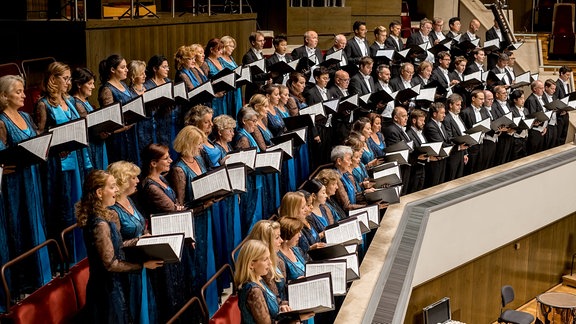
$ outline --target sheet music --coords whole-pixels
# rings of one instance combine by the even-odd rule
[[[188,93],[188,98],[192,99],[194,97],[198,95],[203,92],[206,92],[213,96],[214,96],[214,92],[213,87],[211,82],[206,82],[194,88],[190,91]]]
[[[172,90],[172,83],[165,83],[161,85],[148,90],[142,95],[143,97],[144,102],[146,103],[159,98],[164,97],[169,99],[173,99]]]
[[[108,121],[111,121],[121,125],[123,124],[122,120],[122,116],[121,112],[120,103],[116,103],[116,104],[96,110],[88,114],[86,118],[87,123],[87,127],[91,127]]]
[[[151,215],[151,222],[150,226],[152,235],[158,235],[184,233],[185,238],[195,239],[194,235],[193,218],[191,211],[184,211],[186,212],[181,212],[164,215]]]
[[[332,100],[325,101],[321,104],[329,109],[333,111],[332,112],[336,113],[337,111],[338,106],[339,102],[339,99],[334,99]]]
[[[142,97],[138,97],[138,99],[132,101],[126,104],[122,105],[122,113],[126,113],[126,112],[130,111],[139,115],[144,116],[145,116],[143,101]]]
[[[261,59],[254,62],[248,64],[247,66],[252,67],[256,67],[265,73],[266,73],[265,60],[263,59]]]
[[[140,237],[135,246],[142,246],[159,244],[168,243],[171,248],[174,252],[175,255],[180,256],[180,253],[183,242],[184,237],[181,235],[168,235],[164,236],[151,236],[145,237],[147,236]]]
[[[450,156],[451,151],[454,146],[455,145],[449,145],[451,146],[443,147],[442,149],[443,153],[447,156]]]
[[[215,85],[222,82],[231,86],[231,87],[235,87],[235,74],[233,73],[231,73],[213,81],[212,82],[213,85]]]
[[[174,84],[173,89],[174,98],[179,97],[183,99],[188,100],[188,94],[186,91],[185,83],[183,82],[181,82],[177,84]]]
[[[229,180],[230,180],[231,188],[236,191],[241,191],[246,192],[246,170],[243,165],[242,167],[230,168],[227,169]]]
[[[361,213],[366,212],[368,216],[368,220],[373,223],[378,224],[379,224],[379,206],[377,205],[371,205],[369,206],[352,210],[349,211],[349,215],[350,217],[355,216]]]
[[[390,156],[397,155],[403,156],[401,157],[406,161],[408,161],[409,151],[410,150],[401,150],[403,151],[391,152],[386,155]]]
[[[305,114],[316,116],[314,115],[319,115],[326,116],[322,103],[317,103],[306,108],[300,109],[300,115],[307,115]]]
[[[374,171],[373,177],[374,179],[378,179],[386,176],[395,174],[396,175],[401,179],[400,170],[398,165],[388,168],[375,172]]]
[[[292,139],[288,140],[290,141],[286,141],[270,147],[267,150],[267,152],[279,150],[281,150],[285,153],[289,155],[290,157],[294,157],[293,156],[292,148],[293,149]]]
[[[332,308],[332,298],[330,286],[331,286],[329,277],[324,277],[316,280],[313,280],[291,284],[288,285],[289,304],[292,310],[296,311],[322,306]]]
[[[230,192],[232,190],[229,182],[228,175],[226,168],[223,168],[213,173],[208,174],[200,178],[193,179],[191,183],[194,199],[199,199],[208,195],[214,193],[218,191],[223,190]]]
[[[368,220],[368,214],[366,211],[359,213],[353,216],[356,217],[358,220],[358,222],[364,224],[364,225],[366,228],[370,228]]]
[[[465,82],[466,81],[474,79],[481,81],[482,79],[482,72],[480,71],[476,71],[478,72],[471,73],[463,76]]]
[[[271,167],[279,171],[281,166],[281,164],[280,166],[282,156],[282,152],[269,152],[265,153],[260,153],[256,155],[255,168],[270,167]]]
[[[349,252],[347,253],[356,253],[358,249],[358,244],[348,244],[350,245],[345,245],[345,249]]]
[[[238,66],[235,70],[234,68],[234,72],[239,75],[239,76],[236,81],[236,83],[243,82],[245,81],[251,83],[252,81],[250,70],[251,69],[247,66]]]
[[[358,277],[360,276],[359,271],[359,264],[357,254],[353,253],[355,254],[351,254],[331,259],[329,260],[346,260],[347,265],[347,269],[349,269],[353,271]]]
[[[227,159],[225,162],[226,165],[236,163],[242,163],[244,164],[251,169],[254,169],[254,166],[256,158],[256,150],[249,150],[247,151],[243,151],[232,153],[227,154]]]
[[[320,263],[306,263],[306,277],[324,273],[330,273],[332,280],[332,290],[335,295],[341,295],[346,294],[346,262],[337,262],[331,263],[324,262]]]
[[[292,133],[296,133],[303,142],[306,143],[307,135],[307,129],[306,128],[302,128],[295,130],[286,134]]]
[[[331,59],[334,59],[340,61],[342,60],[342,54],[343,50],[338,50],[330,54],[325,57],[325,61],[327,61]]]
[[[433,142],[431,143],[423,143],[422,142],[421,147],[429,147],[434,151],[435,155],[439,155],[442,148],[443,143],[441,142]]]
[[[53,135],[48,136],[38,136],[31,139],[27,141],[19,143],[18,146],[22,147],[31,153],[46,161],[51,141]]]
[[[51,146],[55,146],[57,145],[74,141],[81,143],[88,146],[87,136],[86,123],[85,119],[80,119],[73,122],[63,125],[52,128],[50,131],[53,134],[52,139]]]
[[[337,226],[330,228],[325,229],[325,238],[327,244],[335,244],[347,242],[351,240],[362,240],[362,236],[359,224],[359,220],[357,219],[350,221],[340,222]]]
[[[485,40],[484,47],[485,48],[487,48],[491,46],[500,47],[500,40],[497,38],[492,40],[486,41]]]
[[[394,54],[394,50],[380,49],[378,49],[376,55],[374,56],[379,57],[385,57],[391,60],[392,60]]]

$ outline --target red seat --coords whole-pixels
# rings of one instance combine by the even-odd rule
[[[72,267],[70,269],[68,275],[72,280],[74,286],[77,304],[77,308],[80,309],[85,305],[86,301],[86,290],[89,277],[89,265],[88,260],[89,259],[85,258]]]
[[[549,58],[566,57],[572,57],[575,53],[576,38],[574,32],[575,5],[573,4],[562,3],[562,4],[554,4],[554,10],[552,26],[552,32],[550,36],[549,51]]]
[[[231,295],[212,317],[210,320],[210,324],[237,324],[241,323],[241,314],[238,305],[238,295]]]
[[[0,78],[1,76],[10,75],[15,75],[22,76],[22,73],[19,67],[16,63],[8,63],[4,64],[0,64]]]

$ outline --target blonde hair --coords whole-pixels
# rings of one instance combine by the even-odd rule
[[[261,259],[269,250],[267,246],[260,240],[247,240],[241,247],[235,266],[236,269],[234,279],[235,285],[240,289],[244,283],[251,282],[259,282],[261,278],[250,268],[252,262]]]
[[[52,62],[48,67],[41,84],[43,94],[47,99],[50,104],[56,106],[60,104],[59,98],[63,97],[66,98],[69,96],[65,93],[60,93],[59,86],[56,81],[56,78],[62,76],[66,71],[70,71],[70,67],[64,63],[58,62]],[[66,92],[70,89],[70,84],[68,84],[68,88]]]
[[[192,49],[192,46],[180,46],[174,56],[176,70],[184,69],[185,65],[185,59],[190,58],[195,62],[195,53]]]
[[[104,170],[92,170],[87,176],[83,185],[82,197],[75,205],[75,212],[79,227],[83,227],[87,225],[88,219],[91,217],[100,217],[108,221],[113,220],[113,213],[102,205],[102,201],[97,194],[97,190],[105,187],[109,177],[114,177]]]
[[[254,225],[247,238],[250,240],[259,240],[268,245],[270,252],[271,257],[270,257],[272,265],[270,271],[274,280],[279,281],[284,277],[276,271],[277,266],[277,262],[276,251],[274,251],[275,238],[274,233],[276,229],[280,230],[280,225],[277,221],[264,220],[260,220]]]
[[[188,125],[183,128],[177,135],[173,143],[174,150],[184,156],[195,156],[199,154],[197,147],[202,143],[204,143],[207,139],[206,135],[198,128],[195,126]]]
[[[317,179],[327,187],[330,183],[337,182],[340,177],[336,171],[332,169],[322,169],[318,174],[315,179]]]
[[[203,62],[198,61],[196,58],[196,54],[197,54],[199,50],[203,50],[201,51],[204,52],[204,48],[202,45],[198,44],[192,44],[191,46],[190,44],[190,49],[194,55],[193,56],[195,62],[197,66],[201,65]]]
[[[15,75],[6,75],[1,77],[0,78],[0,111],[2,111],[8,107],[8,102],[7,97],[11,92],[15,90],[15,85],[18,81],[24,86],[24,80],[22,77]]]
[[[300,192],[288,192],[283,196],[279,210],[279,215],[282,219],[282,217],[288,217],[299,218],[301,208],[302,200],[305,196]]]
[[[111,175],[115,177],[119,192],[123,194],[128,189],[129,181],[132,178],[136,177],[141,173],[141,169],[136,165],[130,162],[124,161],[118,161],[111,164],[107,166],[107,172]]]
[[[136,77],[141,76],[142,74],[146,69],[146,64],[144,61],[138,60],[133,60],[129,63],[128,68],[128,70],[127,79],[130,80],[130,86],[134,85],[134,81]]]
[[[220,42],[221,42],[223,46],[225,46],[231,43],[235,45],[233,46],[236,47],[236,42],[234,38],[230,36],[224,36],[220,38]]]
[[[198,126],[206,114],[213,114],[214,112],[215,111],[211,108],[207,106],[203,105],[200,104],[193,107],[188,111],[184,119],[184,124],[186,125],[190,125],[198,127]]]
[[[232,128],[232,129],[236,128],[237,123],[235,119],[228,115],[220,115],[216,117],[215,117],[213,121],[213,123],[216,128],[216,135],[218,131],[221,131],[227,128]]]
[[[261,94],[255,94],[250,98],[249,105],[251,107],[261,116],[266,114],[267,108],[269,104],[269,100],[268,99],[265,95]],[[257,106],[261,106],[259,108],[255,107]]]

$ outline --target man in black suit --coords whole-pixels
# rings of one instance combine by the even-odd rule
[[[459,82],[455,80],[451,80],[450,73],[448,69],[450,65],[451,61],[451,57],[449,51],[443,51],[438,53],[437,57],[437,61],[438,65],[432,72],[430,79],[439,82],[440,86],[446,89],[450,86]]]
[[[328,120],[324,121],[321,123],[317,122],[312,132],[314,136],[314,143],[310,143],[309,149],[310,149],[311,167],[312,171],[320,165],[328,162],[331,148],[331,116],[328,116]],[[313,74],[316,84],[304,92],[304,95],[306,102],[309,106],[324,101],[332,99],[328,93],[326,86],[330,80],[328,69],[321,67],[314,70]]]
[[[378,77],[375,83],[376,92],[381,91],[385,91],[390,94],[393,92],[393,91],[390,85],[391,73],[389,67],[386,65],[382,64],[377,67]],[[391,121],[392,117],[391,115],[394,108],[394,101],[391,101],[387,103],[378,103],[376,107],[378,112],[380,113],[384,121],[387,122]]]
[[[447,147],[452,145],[449,140],[447,131],[443,124],[446,114],[444,103],[437,102],[432,104],[429,111],[431,117],[424,127],[423,133],[429,143],[437,142],[441,142],[443,147]],[[427,188],[443,183],[445,180],[446,165],[447,159],[438,157],[430,157],[429,163],[427,163],[425,173],[426,174],[424,187]]]
[[[553,111],[548,122],[547,129],[545,136],[545,140],[544,149],[548,149],[557,146],[558,138],[558,127],[559,111]],[[544,83],[544,92],[542,98],[545,103],[549,103],[557,99],[556,94],[556,82],[551,79],[547,79]],[[549,111],[546,107],[543,111]]]
[[[512,150],[514,143],[514,137],[509,133],[509,129],[506,127],[501,127],[499,132],[494,161],[494,166],[500,165],[511,161],[512,155]],[[495,120],[511,112],[511,109],[508,103],[508,93],[505,86],[496,86],[494,89],[494,100],[492,106],[491,113],[494,120]]]
[[[491,130],[485,133],[480,150],[478,167],[478,171],[487,169],[492,167],[495,165],[495,161],[497,145],[497,141],[500,132],[493,131],[495,130]],[[484,90],[484,102],[483,107],[487,112],[491,122],[495,120],[496,118],[492,110],[494,103],[494,94],[488,90]]]
[[[476,72],[480,71],[485,72],[484,68],[485,54],[484,50],[478,48],[473,51],[472,54],[475,60],[468,64],[468,65],[464,73],[465,75]]]
[[[385,138],[386,146],[390,146],[397,143],[401,141],[410,142],[411,140],[406,131],[406,127],[408,120],[408,115],[407,110],[403,107],[399,106],[395,107],[392,113],[392,122],[382,126],[382,132]],[[401,193],[402,195],[407,193],[408,188],[408,184],[410,172],[410,165],[403,165],[401,168],[403,185]]]
[[[385,42],[387,38],[387,29],[383,26],[377,26],[374,30],[374,35],[375,39],[373,44],[371,45],[370,46],[370,56],[374,59],[378,51],[386,48],[386,46]]]
[[[476,40],[474,39],[481,38],[476,34],[479,29],[481,25],[478,19],[472,19],[470,22],[469,27],[466,33],[462,34],[462,36],[460,40],[460,42],[471,41]]]
[[[389,25],[389,35],[385,41],[385,47],[388,49],[392,49],[397,52],[398,52],[404,49],[404,45],[400,36],[401,28],[401,23],[398,21],[392,21]],[[392,78],[400,76],[400,68],[401,60],[397,59],[399,60],[394,60],[390,62],[390,67]]]
[[[401,65],[400,76],[390,80],[390,86],[393,91],[397,91],[413,87],[412,80],[414,73],[414,66],[410,63],[404,63]]]
[[[507,38],[503,35],[496,20],[494,20],[494,24],[491,28],[486,31],[486,41],[497,39],[500,41],[500,52],[504,51],[510,44],[507,42]],[[489,53],[488,52],[487,65],[488,70],[493,69],[498,62],[499,52],[493,52]]]
[[[433,20],[432,30],[429,35],[432,41],[431,44],[432,46],[437,44],[443,41],[446,37],[446,36],[443,32],[444,21],[443,19],[439,17],[434,17]]]
[[[242,65],[247,65],[251,63],[255,62],[264,58],[262,51],[265,42],[264,35],[260,32],[252,32],[249,37],[249,41],[251,45],[251,47],[244,55],[242,59]],[[246,101],[249,101],[252,96],[263,86],[270,77],[267,73],[261,73],[252,76],[252,83],[249,83],[246,85],[245,94]]]
[[[432,29],[432,22],[428,19],[423,19],[420,23],[420,28],[418,32],[413,32],[408,38],[406,43],[406,47],[424,44],[424,43],[428,42],[430,45],[433,44],[433,40],[429,36]],[[417,64],[427,59],[428,53],[427,51],[423,51],[423,52],[412,57],[413,63]],[[431,60],[433,61],[433,57]]]
[[[333,142],[337,145],[343,143],[348,136],[350,132],[351,128],[350,118],[350,114],[338,113],[334,113],[332,119],[333,138]],[[339,70],[335,72],[334,80],[334,84],[328,90],[328,96],[331,98],[340,98],[348,96],[350,94],[348,88],[350,83],[350,79],[349,74],[343,70]]]
[[[329,73],[327,69],[323,67],[320,67],[314,70],[313,74],[315,81],[315,85],[311,87],[304,91],[304,96],[306,100],[307,105],[310,106],[317,103],[331,99],[333,99],[329,97],[327,86],[330,80]]]
[[[556,96],[558,99],[562,99],[568,95],[571,91],[570,80],[570,76],[572,73],[572,69],[563,65],[559,70],[559,77],[556,82]],[[558,140],[557,145],[563,145],[566,141],[567,132],[569,120],[568,119],[568,112],[563,111],[558,114],[558,126],[557,124],[558,132]]]
[[[285,35],[280,35],[273,39],[273,45],[275,49],[275,53],[266,59],[266,65],[267,71],[270,71],[270,67],[275,64],[279,62],[283,62],[287,63],[292,61],[292,57],[286,54],[287,48],[287,39]],[[289,74],[287,73],[283,75],[277,73],[271,72],[271,76],[274,84],[285,84],[288,79]]]
[[[336,71],[345,66],[349,64],[349,60],[344,49],[347,44],[347,40],[345,36],[341,34],[339,34],[334,37],[334,42],[332,47],[327,50],[324,55],[324,61],[326,61],[326,57],[340,50],[342,51],[342,55],[341,60],[338,64],[331,65],[326,67],[329,69],[331,78],[333,78]]]
[[[362,21],[355,21],[353,25],[353,29],[355,36],[348,40],[347,44],[344,50],[350,62],[354,64],[358,64],[361,58],[370,55],[368,42],[366,40],[366,35],[367,31],[366,22]]]
[[[318,42],[318,34],[314,31],[307,31],[304,35],[304,45],[301,46],[294,49],[291,54],[294,61],[303,57],[312,58],[311,61],[314,61],[315,64],[319,64],[323,62],[323,58],[321,50],[317,48]],[[307,64],[304,64],[299,72],[304,72],[308,77],[310,74],[310,70],[311,66]]]
[[[469,102],[470,89],[468,89],[458,84],[459,83],[464,81],[464,75],[467,65],[467,59],[463,56],[456,56],[454,59],[454,71],[450,72],[450,76],[451,84],[456,84],[453,88],[452,92],[460,95],[463,101],[462,105],[466,105],[467,102]]]
[[[453,17],[449,19],[449,27],[450,29],[446,35],[446,37],[452,39],[460,35],[461,23],[460,18],[458,17]]]
[[[427,141],[423,133],[426,117],[426,113],[418,108],[412,111],[410,116],[411,126],[407,128],[406,132],[413,143],[414,150],[410,155],[410,174],[408,184],[407,193],[412,193],[423,189],[426,176],[425,172],[426,166],[426,162],[430,161],[430,157],[422,153],[418,149],[422,144],[427,143]]]
[[[547,131],[547,122],[540,122],[535,119],[533,126],[528,132],[528,138],[526,150],[528,155],[540,152],[545,149],[545,142],[544,138]],[[531,88],[532,92],[525,101],[524,106],[528,112],[528,114],[533,114],[540,111],[545,111],[544,108],[545,100],[543,96],[544,94],[544,84],[541,80],[536,80],[531,83]]]
[[[485,119],[490,118],[486,109],[484,106],[484,100],[485,98],[483,90],[478,89],[471,92],[471,105],[461,110],[460,115],[466,129],[470,129],[475,124]],[[468,175],[476,172],[481,171],[479,163],[479,154],[481,150],[482,144],[477,144],[468,148],[468,161],[464,169],[464,174]]]
[[[452,94],[447,99],[447,104],[449,110],[444,119],[443,123],[446,130],[448,138],[455,146],[447,160],[446,172],[445,177],[446,175],[445,181],[450,181],[463,176],[465,164],[468,162],[467,147],[464,143],[459,145],[453,142],[453,138],[463,135],[466,129],[464,124],[459,114],[461,109],[462,99],[459,94]]]
[[[504,53],[497,55],[498,59],[496,65],[490,70],[492,78],[488,78],[486,82],[487,82],[487,89],[493,89],[497,85],[503,85],[507,87],[511,85],[514,81],[514,77],[512,76],[507,68],[509,61],[510,61],[508,55]],[[501,79],[496,78],[495,75],[503,75]]]
[[[375,92],[375,85],[371,73],[373,66],[373,60],[368,56],[364,56],[359,61],[359,72],[352,77],[350,81],[350,93],[353,94],[363,95]]]

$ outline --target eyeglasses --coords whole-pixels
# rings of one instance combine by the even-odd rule
[[[71,81],[71,77],[69,76],[58,76],[66,83],[67,83]]]

